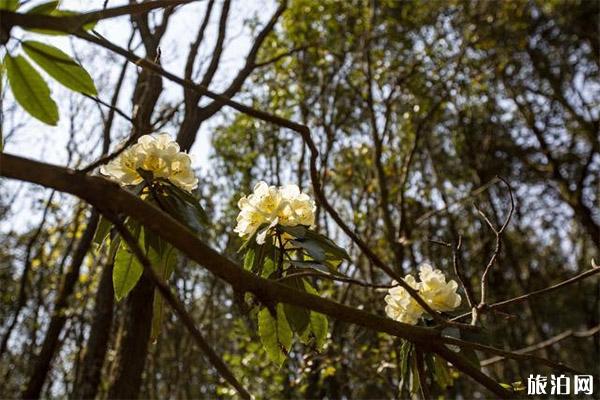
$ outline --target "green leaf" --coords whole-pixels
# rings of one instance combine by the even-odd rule
[[[152,343],[156,342],[160,334],[161,329],[163,324],[164,316],[164,300],[162,296],[158,290],[155,290],[153,300],[153,310],[151,326],[151,330],[150,339]]]
[[[307,227],[303,225],[289,226],[279,225],[278,227],[284,232],[288,233],[296,238],[300,239],[304,238],[308,229]]]
[[[19,0],[0,0],[0,10],[6,10],[11,11],[13,12],[17,10],[19,6]]]
[[[30,14],[43,15],[50,14],[55,11],[58,6],[60,2],[59,0],[53,0],[45,3],[43,3],[33,7],[27,11],[26,10],[26,14]]]
[[[285,356],[280,347],[277,335],[277,321],[271,314],[267,307],[260,309],[258,316],[258,331],[261,341],[269,359],[280,367],[285,360]]]
[[[149,250],[149,258],[151,259],[157,273],[163,282],[166,282],[170,277],[175,267],[177,258],[177,254],[175,250],[170,244],[159,238],[159,248],[157,253],[152,247]],[[152,342],[155,342],[160,334],[164,318],[164,299],[158,290],[155,290],[153,302],[153,315],[151,327],[151,333],[150,337]],[[156,258],[160,258],[158,262],[154,261]]]
[[[284,304],[284,309],[287,319],[293,331],[300,335],[309,327],[310,321],[310,311],[306,309],[288,304]],[[303,280],[299,278],[293,278],[282,281],[282,283],[297,290],[305,291]]]
[[[292,330],[300,335],[304,332],[309,325],[310,321],[310,311],[293,305],[285,304],[284,309],[287,320],[289,323]]]
[[[55,126],[59,119],[58,109],[56,103],[52,100],[48,86],[41,76],[30,64],[23,56],[12,57],[7,54],[5,58],[8,80],[16,101],[31,115],[44,123]]]
[[[336,268],[339,263],[331,262],[345,259],[349,260],[349,256],[345,250],[338,246],[330,239],[313,231],[308,230],[307,227],[301,226],[290,227],[278,226],[283,231],[295,237],[291,242],[295,246],[303,248],[312,259],[319,263],[325,263],[330,270]]]
[[[125,297],[135,286],[139,280],[143,272],[143,267],[139,261],[124,242],[122,242],[119,247],[116,254],[113,270],[113,284],[116,300],[119,301]]]
[[[116,253],[120,245],[121,239],[119,235],[117,234],[116,233],[114,237],[109,237],[109,244],[110,242],[108,254],[109,253],[108,257],[109,261],[114,263],[114,260],[116,256]]]
[[[414,357],[410,360],[411,370],[410,391],[410,393],[414,395],[415,394],[419,393],[420,389],[420,385],[419,372],[417,366],[417,362],[416,357]]]
[[[125,297],[135,286],[139,280],[143,272],[143,267],[140,262],[125,242],[121,241],[117,250],[114,262],[113,271],[113,286],[116,300],[119,301]],[[143,245],[139,246],[143,249],[144,238],[139,223],[131,222],[127,224],[133,236],[137,241]]]
[[[325,344],[327,339],[328,327],[328,321],[327,317],[323,314],[317,312],[311,311],[310,314],[310,327],[312,332],[315,337],[315,343],[318,350],[322,350]]]
[[[312,240],[292,240],[291,243],[295,246],[300,247],[307,251],[308,254],[316,261],[320,263],[326,261],[326,255],[325,250],[321,247],[320,243]]]
[[[181,195],[184,191],[175,189],[173,185],[161,185],[159,188],[153,187],[153,193],[161,208],[173,217],[196,233],[204,232],[208,220],[204,211],[197,200],[193,196],[190,198],[194,199],[195,203],[190,203],[189,198]]]
[[[328,330],[328,321],[327,317],[323,314],[314,311],[310,311],[310,329],[313,334],[315,338],[315,343],[318,350],[322,349],[326,342]],[[318,293],[316,289],[312,287],[309,282],[303,279],[304,286],[306,291],[311,294],[318,295]]]
[[[328,259],[331,258],[351,260],[346,250],[340,247],[334,242],[326,236],[319,234],[313,231],[307,230],[305,238],[319,242],[322,247],[328,255]]]
[[[451,374],[448,368],[447,362],[441,358],[433,354],[434,374],[434,378],[438,384],[442,389],[445,389],[453,384],[453,379]]]
[[[284,310],[283,304],[279,303],[281,304],[277,304],[276,310],[277,316],[277,328],[278,340],[283,347],[287,353],[290,349],[292,344],[293,336],[293,332],[287,320]]]
[[[400,377],[403,387],[407,383],[410,376],[410,367],[409,369],[414,348],[412,344],[408,341],[402,340],[400,351]]]
[[[276,271],[277,267],[273,260],[269,257],[265,257],[264,259],[264,263],[260,274],[262,278],[268,278]]]
[[[39,42],[30,40],[22,42],[23,48],[27,55],[59,83],[71,90],[93,96],[97,95],[97,90],[91,77],[85,69],[68,55],[56,47]]]
[[[244,269],[251,272],[252,268],[253,270],[256,253],[256,252],[254,248],[249,248],[245,255],[244,260]]]
[[[186,203],[194,209],[197,215],[198,220],[203,224],[208,224],[209,220],[207,215],[205,211],[200,204],[199,200],[190,193],[184,190],[168,181],[166,181],[167,185],[167,190],[182,201]]]
[[[461,354],[475,367],[479,369],[481,368],[479,357],[477,355],[474,349],[465,347],[465,348],[460,349],[460,354]]]
[[[112,223],[107,219],[105,217],[101,216],[94,235],[93,241],[97,246],[101,246],[108,235],[112,227]]]

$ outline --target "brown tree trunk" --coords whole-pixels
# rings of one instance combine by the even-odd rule
[[[59,337],[63,329],[67,319],[65,312],[68,305],[68,301],[74,290],[79,277],[80,268],[83,262],[92,242],[98,220],[98,214],[93,210],[86,228],[76,250],[75,251],[71,265],[65,277],[55,303],[53,314],[44,339],[41,351],[36,360],[28,383],[22,395],[23,399],[34,399],[39,397],[49,371],[52,360],[60,346]]]
[[[151,281],[144,275],[129,295],[127,301],[126,319],[123,328],[122,339],[119,345],[119,353],[114,381],[109,389],[108,395],[109,399],[131,399],[138,398],[142,381],[142,376],[147,356],[151,327],[154,287]]]
[[[81,370],[74,387],[73,397],[80,399],[92,399],[96,396],[101,379],[102,368],[108,348],[113,317],[114,296],[112,280],[112,274],[113,266],[112,263],[105,266],[101,276],[95,299],[95,307],[93,320],[91,324],[90,334],[83,358]]]

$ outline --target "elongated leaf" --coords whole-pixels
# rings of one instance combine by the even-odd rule
[[[327,317],[323,314],[314,311],[310,311],[310,329],[315,338],[315,343],[318,350],[321,350],[325,344],[327,339],[328,327],[328,321]],[[303,279],[304,286],[306,291],[311,294],[318,295],[317,289],[313,288],[307,280]]]
[[[165,282],[169,279],[175,267],[177,258],[177,253],[171,245],[159,238],[159,247],[158,254],[152,254],[155,250],[151,247],[149,251],[149,256],[160,278]],[[155,290],[153,302],[153,315],[151,327],[151,333],[150,337],[153,342],[156,341],[160,334],[164,318],[164,299],[158,290]],[[161,258],[158,262],[152,261],[156,258]],[[148,241],[148,233],[146,233],[146,241]]]
[[[121,240],[115,256],[113,271],[113,286],[116,300],[119,301],[125,297],[135,286],[139,280],[143,272],[143,267],[140,262],[125,242]],[[127,222],[127,228],[131,230],[132,236],[140,243],[143,250],[144,246],[143,232],[138,223],[132,222]]]
[[[313,231],[307,230],[305,237],[307,239],[313,240],[319,243],[328,255],[328,258],[334,257],[340,259],[344,259],[349,260],[350,258],[347,252],[326,236],[317,233]]]
[[[49,14],[55,11],[59,4],[59,0],[53,0],[38,5],[33,7],[27,11],[26,10],[26,14],[31,14],[44,15]]]
[[[91,77],[86,70],[68,55],[59,49],[53,46],[39,42],[29,40],[22,43],[23,48],[27,55],[59,83],[72,90],[93,96],[97,95],[97,91],[94,83]]]
[[[417,366],[417,362],[416,357],[412,357],[411,362],[410,361],[411,369],[411,370],[410,393],[414,395],[420,392],[420,385],[419,372]]]
[[[200,233],[204,232],[207,221],[206,215],[197,201],[196,204],[191,204],[184,198],[180,196],[176,190],[169,186],[164,185],[160,188],[153,189],[153,192],[161,208],[171,215],[173,217],[196,233]],[[199,208],[202,212],[198,212]]]
[[[260,274],[263,278],[268,278],[276,271],[277,267],[276,265],[270,257],[265,257],[264,260]]]
[[[12,57],[7,54],[5,58],[8,80],[14,96],[16,100],[30,115],[47,124],[55,126],[59,118],[58,109],[56,103],[52,100],[48,86],[41,76],[30,64],[23,56]]]
[[[191,206],[197,213],[197,217],[201,223],[206,224],[210,223],[208,217],[205,211],[200,204],[199,200],[190,193],[167,181],[167,190],[184,202]]]
[[[101,216],[94,235],[93,242],[95,244],[100,247],[108,235],[112,226],[111,222],[102,216]]]
[[[327,340],[328,326],[328,321],[327,317],[323,314],[312,311],[310,313],[310,327],[311,331],[315,337],[315,343],[318,350],[322,350]]]
[[[135,286],[139,280],[143,272],[143,267],[139,261],[124,242],[119,245],[116,255],[113,270],[113,286],[116,300],[119,301],[125,297]]]
[[[277,326],[278,342],[282,345],[286,352],[289,352],[292,344],[293,337],[293,333],[285,315],[283,304],[279,303],[276,308],[277,318]]]
[[[317,262],[313,261],[289,260],[288,262],[292,265],[297,268],[303,269],[307,269],[309,268],[325,272],[329,272],[329,268],[327,266]]]
[[[153,306],[153,310],[151,326],[151,330],[150,339],[152,343],[155,343],[160,335],[161,329],[163,324],[164,316],[164,300],[162,296],[158,290],[154,290]]]
[[[254,248],[249,248],[246,253],[245,257],[244,258],[244,269],[248,271],[249,271],[253,270],[256,253],[256,252]]]
[[[260,310],[258,314],[258,331],[261,341],[269,359],[277,365],[280,366],[285,360],[285,356],[281,350],[277,335],[277,320],[271,315],[269,310],[265,307]]]
[[[293,236],[298,239],[300,239],[304,238],[308,229],[307,227],[302,225],[290,226],[286,226],[280,225],[279,227],[282,231],[287,233]]]
[[[433,354],[434,372],[434,377],[439,386],[443,389],[445,389],[453,384],[453,379],[451,374],[448,368],[447,362],[439,357]]]
[[[316,262],[321,263],[326,260],[326,254],[320,243],[316,241],[312,240],[292,240],[291,243],[296,246],[303,248]]]
[[[16,11],[18,9],[19,5],[19,0],[0,0],[0,10]]]
[[[413,354],[413,350],[414,348],[412,344],[408,341],[402,339],[402,344],[400,350],[400,377],[403,387],[405,387],[409,379],[410,375],[410,368],[409,368]]]
[[[284,309],[286,317],[293,331],[300,335],[309,327],[310,321],[310,311],[306,309],[288,304],[284,304]],[[294,279],[290,279],[283,281],[283,283],[294,288],[295,290],[305,291],[304,283],[299,277]]]

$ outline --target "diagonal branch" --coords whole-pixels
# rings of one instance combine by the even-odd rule
[[[409,325],[371,314],[318,296],[292,289],[288,286],[269,280],[261,278],[243,269],[202,242],[187,228],[164,212],[150,204],[139,199],[133,194],[119,188],[117,184],[102,178],[85,175],[72,170],[42,163],[7,154],[0,154],[0,175],[11,178],[38,184],[75,195],[95,206],[104,215],[126,214],[169,242],[189,257],[217,276],[229,283],[235,290],[254,293],[262,302],[280,302],[316,311],[341,321],[350,323],[405,339],[421,346],[424,350],[438,353],[499,397],[508,397],[510,393],[476,368],[470,368],[464,358],[454,353],[449,354],[441,343],[452,339],[442,336],[438,330],[430,328]]]
[[[505,300],[483,307],[479,312],[487,312],[506,307],[506,306],[527,301],[534,297],[549,293],[594,275],[600,272],[600,267],[592,263],[592,268],[586,271],[564,281],[555,284],[548,287],[531,292],[512,298]],[[471,315],[471,313],[466,313],[452,319],[456,321]]]
[[[219,356],[206,341],[196,326],[192,318],[186,310],[184,305],[180,301],[171,291],[167,285],[156,273],[154,268],[139,246],[136,240],[126,228],[117,216],[112,213],[106,213],[105,216],[110,219],[121,236],[138,259],[144,268],[144,273],[148,276],[162,296],[171,307],[189,331],[196,343],[205,354],[211,363],[222,377],[236,389],[242,398],[247,399],[252,399],[250,394],[236,378]]]
[[[135,15],[148,12],[155,9],[175,6],[192,2],[193,0],[156,0],[156,1],[132,4],[123,6],[89,12],[78,15],[66,16],[53,16],[38,14],[26,14],[0,10],[0,26],[2,26],[2,31],[9,32],[13,26],[18,26],[29,29],[44,29],[68,33],[74,33],[82,29],[82,27],[89,23],[117,17],[125,15]]]

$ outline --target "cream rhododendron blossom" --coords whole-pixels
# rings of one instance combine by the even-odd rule
[[[249,237],[255,234],[261,226],[266,225],[258,234],[256,240],[258,244],[264,244],[267,235],[273,227],[279,224],[286,226],[304,225],[309,226],[314,225],[314,214],[316,207],[314,201],[306,194],[301,192],[297,185],[289,185],[281,187],[271,186],[262,181],[255,185],[252,194],[243,197],[237,202],[240,212],[237,218],[237,225],[234,231],[241,237]]]
[[[137,143],[127,148],[117,157],[106,165],[101,167],[100,172],[104,175],[111,177],[122,185],[138,185],[143,179],[137,170],[141,169],[151,172],[155,178],[164,178],[184,190],[190,192],[198,187],[198,181],[191,166],[191,159],[189,155],[180,151],[179,145],[173,140],[169,134],[163,133],[155,136],[146,135],[139,138]]]
[[[424,264],[419,267],[420,288],[419,292],[423,298],[431,308],[437,311],[451,311],[460,305],[461,301],[461,297],[456,292],[458,285],[454,279],[446,283],[446,278],[442,272],[428,264]]]
[[[422,264],[419,268],[419,277],[420,281],[416,281],[412,275],[407,275],[403,280],[416,290],[423,299],[433,310],[440,311],[452,311],[460,305],[461,301],[460,295],[456,293],[458,287],[457,283],[453,280],[446,282],[446,278],[441,270],[435,269],[430,264]],[[402,286],[395,286],[389,290],[388,294],[385,298],[387,305],[385,309],[387,315],[391,318],[397,321],[413,325],[417,323],[424,310],[409,293]],[[394,280],[393,285],[398,284]]]
[[[402,286],[396,286],[390,289],[389,288],[389,293],[385,298],[387,305],[385,309],[386,314],[391,318],[397,321],[413,325],[417,323],[423,312],[423,310],[410,294]],[[408,275],[403,279],[413,288],[418,290],[419,285],[412,275]],[[393,285],[397,285],[397,282],[393,280]]]

